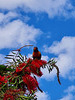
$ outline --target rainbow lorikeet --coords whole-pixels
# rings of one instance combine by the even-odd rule
[[[33,53],[33,59],[37,59],[40,60],[41,58],[41,54],[36,46],[35,48],[34,46]]]

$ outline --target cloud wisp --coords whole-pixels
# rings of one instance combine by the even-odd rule
[[[42,0],[37,0],[39,1],[35,0],[17,0],[19,1],[11,0],[12,1],[8,0],[4,1],[6,0],[0,0],[0,9],[5,9],[12,10],[17,8],[20,7],[23,9],[24,9],[25,12],[29,11],[28,12],[40,13],[38,12],[43,13],[41,12],[48,14],[49,18],[52,18],[56,16],[63,16],[67,18],[71,18],[71,17],[75,18],[75,9],[73,5],[70,0],[43,0],[43,3]]]
[[[64,92],[64,93],[68,93],[59,100],[75,100],[75,86],[73,85],[71,86],[69,86]]]
[[[75,75],[73,72],[74,69],[75,71],[75,62],[74,64],[75,58],[75,37],[63,37],[61,41],[59,42],[57,41],[52,44],[53,45],[49,47],[45,46],[43,47],[46,48],[45,51],[46,52],[55,54],[57,56],[56,60],[57,58],[57,64],[59,67],[60,71],[60,75],[65,78],[69,78],[71,81],[70,74],[71,76],[71,77],[75,77],[74,75]]]
[[[4,57],[6,56],[2,54],[0,54],[0,64],[4,64],[6,61],[6,59]]]
[[[0,14],[0,24],[3,23],[1,24],[6,24],[7,23],[12,19],[17,17],[19,15],[17,13],[13,12],[8,12],[7,14],[1,13]]]
[[[37,99],[40,100],[51,100],[49,95],[48,94],[44,92],[42,94],[39,90],[37,93],[36,91]]]
[[[41,34],[43,32],[39,29],[34,28],[34,26],[29,26],[28,24],[24,23],[20,20],[15,20],[11,22],[10,22],[6,25],[4,27],[0,27],[0,49],[7,48],[15,48],[19,46],[19,47],[24,45],[27,44],[34,42],[36,42],[36,40],[35,40],[37,36]]]

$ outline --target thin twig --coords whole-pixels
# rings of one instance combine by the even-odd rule
[[[57,70],[57,76],[59,84],[61,85],[61,83],[59,77],[59,69],[54,63],[53,65]]]
[[[16,50],[11,50],[14,51],[19,51],[20,52],[23,47],[32,46],[34,45],[25,45]]]

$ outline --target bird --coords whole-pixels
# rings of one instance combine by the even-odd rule
[[[41,60],[41,53],[36,46],[35,48],[34,46],[33,53],[33,60],[37,59],[40,60]],[[42,92],[44,92],[40,89],[39,85],[37,88]],[[40,68],[37,68],[38,72],[39,72],[40,72]],[[35,76],[33,77],[37,80]],[[38,74],[39,74],[40,73],[38,73]]]
[[[33,60],[36,59],[41,60],[41,53],[36,46],[35,48],[34,46],[33,53]]]

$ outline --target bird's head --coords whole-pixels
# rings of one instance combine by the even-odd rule
[[[34,52],[38,52],[38,48],[36,47],[34,47]]]

